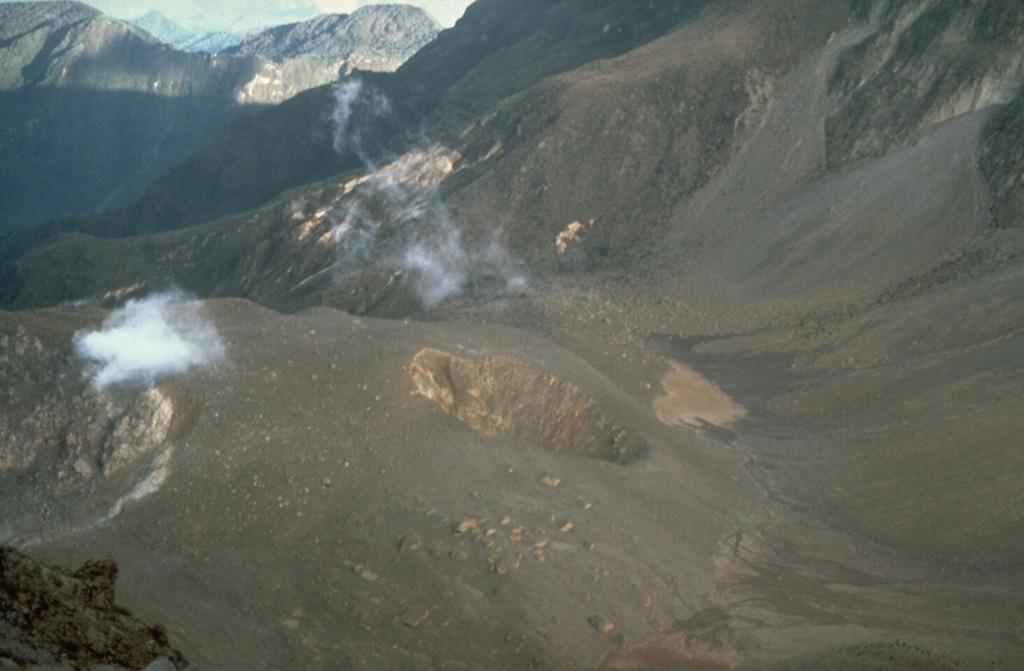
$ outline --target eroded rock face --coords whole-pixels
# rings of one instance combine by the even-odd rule
[[[0,470],[29,468],[41,458],[53,461],[52,477],[55,490],[63,492],[80,488],[99,474],[108,477],[159,445],[166,439],[174,414],[172,403],[158,389],[150,389],[126,400],[113,400],[88,387],[80,396],[68,397],[58,393],[47,395],[31,414],[21,418],[7,414],[0,415]]]
[[[147,455],[154,453],[167,440],[175,418],[174,403],[162,389],[118,389],[107,392],[99,391],[82,377],[81,363],[64,350],[48,345],[26,328],[18,327],[0,335],[0,476],[31,472],[37,482],[44,483],[51,494],[86,493],[114,475],[127,472]]]
[[[58,664],[88,669],[98,664],[111,665],[115,668],[142,669],[159,657],[164,657],[178,669],[187,665],[180,652],[171,648],[164,628],[159,625],[150,625],[133,618],[126,608],[116,605],[114,587],[118,566],[111,558],[89,562],[73,573],[60,568],[43,565],[14,549],[0,547],[0,640],[0,656],[20,664]]]
[[[999,112],[988,127],[982,148],[979,166],[992,194],[992,225],[997,228],[1007,229],[1024,227],[1024,188],[1021,188],[1022,172],[1021,167],[1024,163],[1024,94]]]
[[[825,122],[828,165],[837,166],[859,158],[880,156],[910,144],[918,132],[923,128],[990,105],[1004,105],[1019,95],[1024,63],[1024,6],[1013,0],[994,0],[966,3],[955,0],[918,0],[911,2],[880,4],[873,18],[878,31],[862,43],[841,54],[830,87],[838,106]]]
[[[435,401],[445,410],[481,433],[515,438],[549,450],[625,464],[643,457],[647,451],[646,441],[603,411],[596,399],[572,384],[549,373],[514,359],[498,356],[475,358],[462,357],[429,348],[416,353],[411,368],[412,378],[419,392]]]

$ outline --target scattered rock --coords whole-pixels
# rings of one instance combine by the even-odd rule
[[[403,625],[414,628],[419,626],[430,616],[430,609],[423,607],[408,607],[403,613],[400,620]]]
[[[481,521],[481,519],[469,517],[460,522],[455,528],[455,532],[460,534],[477,529]]]
[[[545,476],[541,479],[541,483],[547,486],[552,487],[556,487],[560,485],[562,481],[561,477],[553,476]]]
[[[76,473],[84,478],[90,478],[93,473],[93,468],[83,459],[79,459],[74,462],[73,468]]]
[[[492,556],[488,560],[491,566],[491,570],[501,575],[505,575],[513,572],[517,570],[521,564],[522,554],[513,554],[515,555]]]
[[[603,617],[595,615],[588,618],[588,623],[597,630],[603,633],[608,633],[614,630],[615,626],[613,622]]]
[[[627,595],[629,600],[636,606],[645,609],[650,608],[653,603],[651,596],[645,592],[645,590],[636,584],[632,584],[627,587]]]
[[[400,552],[408,552],[418,550],[423,546],[423,542],[420,536],[413,531],[402,538],[400,544]]]
[[[356,565],[353,569],[359,576],[366,580],[370,582],[376,582],[380,577],[363,565]]]

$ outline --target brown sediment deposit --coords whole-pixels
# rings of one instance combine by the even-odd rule
[[[621,654],[609,654],[601,662],[598,668],[615,669],[640,669],[644,668],[681,669],[731,669],[740,661],[740,654],[732,641],[728,615],[719,609],[712,608],[697,613],[688,620],[676,623],[674,631],[661,634],[644,645]]]
[[[715,384],[681,362],[673,360],[671,364],[672,368],[662,379],[662,384],[665,394],[653,400],[654,409],[659,419],[666,424],[677,426],[699,426],[707,424],[723,427],[743,419],[747,414],[746,408],[735,402]]]

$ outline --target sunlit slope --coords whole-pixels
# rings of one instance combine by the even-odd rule
[[[279,26],[247,36],[237,45],[224,50],[224,53],[257,56],[276,62],[305,57],[313,57],[337,64],[336,70],[346,73],[356,69],[367,71],[394,71],[421,48],[435,38],[441,27],[424,9],[410,5],[391,4],[380,6],[369,5],[358,8],[350,14],[326,14],[308,21]]]

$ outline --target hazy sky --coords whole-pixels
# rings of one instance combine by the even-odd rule
[[[263,25],[305,20],[321,13],[350,13],[360,6],[370,4],[383,4],[389,0],[259,0],[255,2],[248,0],[83,0],[88,4],[111,16],[118,18],[133,18],[154,10],[160,11],[176,21],[194,23],[210,29],[240,31]],[[443,25],[447,27],[454,24],[473,0],[405,0],[405,3],[423,7]],[[14,0],[0,0],[5,3]]]

